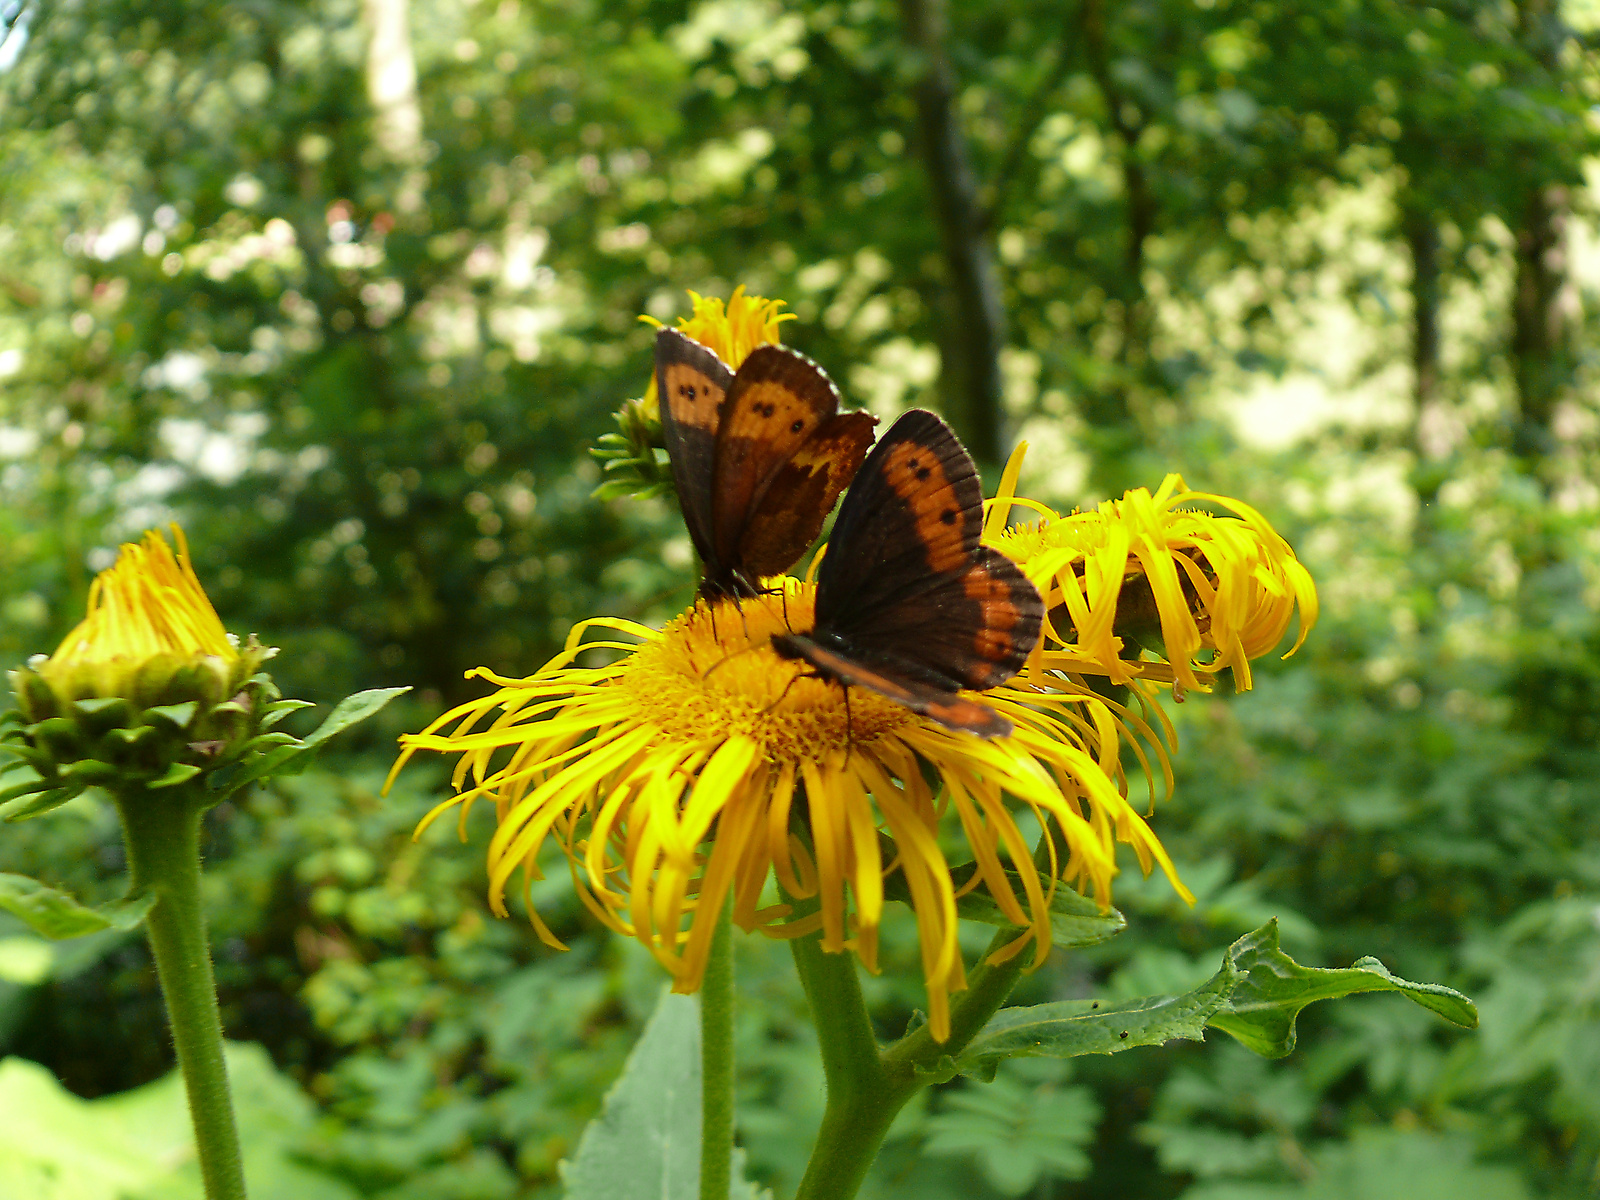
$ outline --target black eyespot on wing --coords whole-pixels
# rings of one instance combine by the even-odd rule
[[[658,330],[655,347],[658,404],[665,443],[685,523],[700,559],[710,564],[715,554],[712,536],[712,481],[715,443],[726,396],[735,376],[713,351],[674,329]]]
[[[764,345],[753,350],[739,368],[729,393],[715,448],[715,479],[711,521],[716,560],[744,582],[789,569],[810,546],[838,496],[863,459],[875,420],[864,414],[839,414],[839,393],[823,370],[799,352],[775,345]]]

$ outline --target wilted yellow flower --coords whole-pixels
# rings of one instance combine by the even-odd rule
[[[1231,667],[1238,690],[1252,687],[1250,660],[1271,651],[1282,639],[1297,608],[1300,615],[1298,636],[1288,655],[1299,648],[1318,617],[1315,584],[1288,544],[1253,507],[1231,498],[1189,490],[1180,475],[1169,474],[1154,495],[1140,487],[1091,511],[1060,515],[1014,494],[1024,447],[1018,447],[987,517],[986,540],[1017,562],[1045,599],[1047,614],[1041,667],[1073,674],[1102,674],[1119,685],[1141,680],[1175,684],[1178,689],[1206,690],[1216,675]],[[1036,523],[1004,528],[1011,507],[1024,506],[1043,516]],[[1216,516],[1198,504],[1230,509],[1235,516]],[[1142,656],[1157,643],[1164,651],[1157,659]]]
[[[684,993],[699,988],[718,915],[731,895],[734,919],[742,928],[790,938],[821,930],[825,950],[852,950],[873,970],[887,874],[902,871],[918,925],[933,1035],[949,1036],[949,993],[966,987],[955,916],[958,893],[940,842],[942,824],[957,821],[977,866],[968,886],[985,888],[1011,922],[1026,931],[998,954],[1009,958],[1033,941],[1039,962],[1050,947],[1050,898],[1059,884],[1076,885],[1109,905],[1115,842],[1131,842],[1144,867],[1172,867],[1159,843],[1113,782],[1122,730],[1110,707],[1092,694],[1004,686],[981,695],[1016,726],[1012,736],[989,741],[950,730],[870,691],[842,689],[772,651],[771,637],[812,623],[813,585],[782,578],[771,596],[698,603],[658,632],[628,621],[595,618],[575,628],[564,652],[531,677],[510,680],[479,669],[499,690],[448,712],[419,734],[405,736],[396,771],[419,749],[458,754],[453,795],[422,822],[485,794],[495,800],[499,824],[489,851],[491,904],[504,915],[506,882],[519,866],[538,879],[541,849],[552,838],[570,865],[579,896],[599,920],[647,945]],[[1055,823],[1067,852],[1041,873],[1016,819],[1017,809]],[[772,886],[774,879],[792,897],[817,899],[820,911],[798,918]],[[613,629],[635,640],[583,641],[596,628]],[[575,665],[598,650],[615,658],[608,666]],[[560,945],[535,913],[530,913],[542,939]]]
[[[794,319],[796,314],[779,312],[785,305],[784,301],[746,295],[742,285],[735,289],[726,304],[720,298],[706,297],[689,290],[693,306],[692,316],[678,320],[678,329],[689,337],[712,350],[732,369],[736,370],[752,350],[763,344],[778,343],[780,323]],[[658,404],[653,372],[643,400],[647,413],[654,417]],[[659,328],[663,323],[650,316],[641,316],[640,320]]]

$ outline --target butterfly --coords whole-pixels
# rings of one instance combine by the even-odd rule
[[[756,347],[734,372],[713,351],[676,330],[662,329],[657,334],[655,355],[660,414],[666,446],[685,522],[705,572],[700,591],[707,596],[760,594],[760,578],[786,572],[814,542],[837,499],[856,472],[870,447],[877,418],[863,412],[839,413],[840,393],[819,366],[796,351],[772,344]]]
[[[804,660],[823,678],[877,692],[950,728],[989,738],[1010,734],[1012,724],[988,705],[959,695],[960,689],[987,690],[1018,674],[1039,639],[1044,606],[1039,593],[1010,559],[982,544],[982,494],[975,463],[947,425],[932,413],[914,409],[900,418],[878,442],[847,492],[819,570],[812,631],[774,636],[772,646],[781,657]]]

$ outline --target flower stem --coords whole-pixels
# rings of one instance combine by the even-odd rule
[[[995,935],[978,966],[970,973],[967,990],[952,997],[950,1038],[943,1044],[934,1040],[927,1024],[918,1027],[885,1051],[883,1058],[888,1070],[930,1068],[943,1056],[958,1056],[1006,1001],[1021,976],[1026,955],[1018,955],[996,966],[987,961],[989,956],[1013,940],[1017,930],[1003,930]]]
[[[795,1200],[850,1200],[856,1195],[898,1112],[918,1090],[934,1080],[940,1058],[958,1055],[1008,998],[1022,972],[1020,956],[997,966],[984,962],[971,973],[969,988],[952,999],[950,1040],[939,1044],[924,1024],[881,1053],[872,1031],[852,955],[822,951],[819,933],[790,942],[796,966],[811,1008],[821,1047],[828,1096],[822,1124]],[[1003,931],[996,936],[985,956],[1009,942],[1015,933]]]
[[[731,1186],[731,1161],[734,1131],[734,1095],[735,1067],[733,1038],[734,979],[730,897],[724,904],[715,930],[700,995],[702,1086],[701,1102],[702,1110],[700,1200],[728,1200]]]
[[[115,797],[122,822],[133,890],[153,893],[157,898],[145,921],[188,1099],[207,1200],[244,1200],[246,1191],[223,1051],[222,1033],[200,891],[200,828],[204,807],[182,787],[154,790],[128,788]]]
[[[862,995],[853,955],[823,951],[819,933],[791,940],[792,955],[813,1015],[823,1059],[826,1084],[826,1108],[807,1168],[796,1194],[796,1200],[848,1200],[855,1196],[898,1112],[921,1085],[909,1070],[896,1079],[885,1072]]]

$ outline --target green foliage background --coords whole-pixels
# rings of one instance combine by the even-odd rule
[[[445,780],[425,764],[379,796],[394,737],[472,692],[465,668],[530,671],[589,613],[662,620],[689,597],[690,548],[667,503],[596,503],[589,446],[648,375],[650,333],[635,316],[682,314],[685,287],[720,296],[741,282],[793,305],[787,336],[876,412],[944,404],[974,443],[1030,437],[1029,490],[1070,507],[1182,470],[1190,484],[1258,505],[1301,551],[1322,589],[1324,619],[1296,659],[1262,663],[1253,693],[1191,696],[1179,710],[1179,789],[1154,818],[1200,903],[1191,910],[1130,866],[1117,891],[1131,927],[1103,948],[1053,958],[1017,999],[1134,996],[1195,986],[1234,938],[1276,914],[1297,960],[1340,967],[1371,953],[1400,975],[1449,983],[1480,1000],[1482,1029],[1461,1035],[1396,997],[1308,1010],[1294,1057],[1267,1064],[1222,1039],[1063,1064],[1009,1062],[993,1086],[950,1083],[905,1114],[870,1184],[876,1197],[1592,1197],[1600,1154],[1600,607],[1594,329],[1600,237],[1590,185],[1597,97],[1593,4],[1372,0],[1012,0],[954,9],[942,37],[951,119],[972,171],[972,222],[950,221],[920,114],[931,51],[907,32],[930,1],[410,0],[418,138],[386,139],[369,97],[370,14],[395,3],[1,3],[0,83],[0,659],[52,650],[120,540],[177,517],[226,624],[284,648],[274,670],[286,694],[326,703],[360,687],[417,684],[344,759],[228,803],[209,820],[208,881],[228,1035],[264,1047],[276,1073],[252,1058],[281,1194],[460,1200],[560,1195],[558,1172],[656,1000],[660,973],[636,947],[598,933],[559,877],[532,896],[573,952],[555,956],[483,906],[485,818],[409,840]],[[110,932],[49,948],[10,920],[0,931],[0,1052],[41,1065],[110,1126],[161,1105],[119,1096],[170,1069],[152,968],[137,936]],[[740,1132],[752,1176],[782,1194],[797,1180],[822,1101],[815,1051],[783,947],[741,939]],[[31,872],[90,901],[116,895],[122,862],[112,809],[91,797],[0,833],[0,870]],[[990,265],[1002,311],[1004,407],[984,410],[940,364],[967,356],[956,260],[969,251]],[[886,1036],[922,1001],[905,915],[885,929],[885,974],[866,983]],[[11,1104],[49,1090],[36,1071],[0,1069]],[[185,1195],[193,1180],[134,1174],[141,1195]]]

